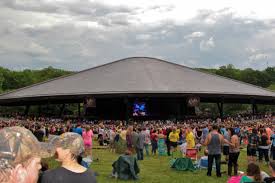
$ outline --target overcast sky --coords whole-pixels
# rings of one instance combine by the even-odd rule
[[[97,1],[87,0],[0,0],[0,65],[12,69],[38,69],[50,66],[76,71],[127,57],[138,56],[145,56],[158,58],[192,67],[217,67],[228,64],[233,64],[239,68],[251,67],[255,69],[263,69],[268,66],[275,66],[275,0],[254,1],[250,0],[196,0],[186,1],[180,0],[176,1],[170,0],[101,0]]]

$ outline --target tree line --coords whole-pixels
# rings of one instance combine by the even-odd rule
[[[242,70],[240,69],[235,68],[234,65],[230,64],[229,65],[223,66],[217,69],[211,69],[199,68],[198,70],[222,76],[229,78],[247,83],[248,83],[275,91],[275,67],[268,67],[264,70],[260,71],[261,70],[255,70],[251,68],[247,68]],[[229,115],[233,115],[238,113],[241,112],[247,112],[252,110],[251,105],[245,104],[225,104],[224,106],[224,110],[225,114]],[[275,110],[275,106],[265,105],[259,105],[258,108],[258,112],[274,112]],[[200,108],[204,109],[208,108],[211,111],[216,114],[218,113],[217,108],[214,104],[201,104]]]
[[[69,74],[73,72],[67,71],[51,67],[45,68],[41,70],[34,70],[26,69],[22,71],[18,71],[10,70],[6,68],[0,67],[0,91],[1,93],[31,85],[37,83]]]
[[[229,78],[233,79],[252,84],[258,86],[275,90],[275,67],[269,67],[264,70],[260,71],[261,70],[255,70],[251,68],[247,68],[242,70],[240,69],[235,68],[234,65],[230,64],[229,65],[223,66],[217,69],[209,69],[199,68],[199,70],[211,73]]]

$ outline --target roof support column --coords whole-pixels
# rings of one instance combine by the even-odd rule
[[[24,116],[27,116],[29,112],[30,106],[31,105],[26,105],[24,113]]]
[[[219,104],[221,105],[220,110],[220,118],[223,118],[224,114],[224,102],[223,101]]]
[[[125,120],[128,125],[129,122],[129,111],[130,113],[129,106],[129,100],[127,96],[125,99],[124,97],[125,111]]]
[[[177,102],[176,104],[177,106],[176,117],[176,121],[178,121],[180,117],[180,106],[181,108],[180,103]]]
[[[252,107],[251,105],[252,109],[252,117],[254,120],[254,117],[257,113],[257,107],[254,97],[252,100],[251,98],[251,103]]]
[[[39,105],[38,108],[38,116],[41,117],[41,105]]]
[[[81,107],[79,102],[78,104],[78,115],[79,119],[81,115]]]
[[[47,101],[46,110],[46,116],[49,117],[50,117],[49,110],[49,100]]]
[[[64,112],[65,106],[65,104],[61,104],[63,105],[60,107],[59,117],[62,117]]]
[[[257,104],[254,102],[252,105],[252,114],[253,116],[257,114]]]
[[[186,99],[184,98],[180,98],[176,100],[177,106],[177,119],[175,120],[181,120],[183,118],[184,114],[183,115],[184,111],[184,104],[186,101]]]
[[[218,108],[219,112],[220,118],[223,118],[224,114],[224,99],[223,98],[220,100],[221,101],[217,103]]]

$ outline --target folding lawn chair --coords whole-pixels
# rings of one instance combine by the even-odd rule
[[[195,148],[188,148],[190,149],[186,149],[186,153],[185,156],[191,159],[192,160],[193,160],[197,161],[198,159],[198,150]]]

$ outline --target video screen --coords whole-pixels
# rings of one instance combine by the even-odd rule
[[[134,102],[133,107],[133,116],[146,116],[147,114],[146,107],[146,103],[144,102]]]

